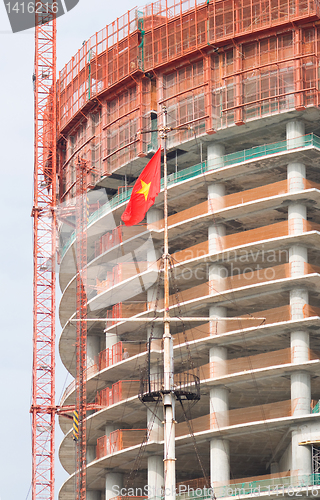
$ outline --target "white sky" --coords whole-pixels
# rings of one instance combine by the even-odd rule
[[[31,422],[29,412],[31,401],[32,351],[32,223],[31,214],[33,195],[33,99],[32,79],[34,56],[34,29],[12,35],[4,4],[0,3],[0,68],[1,73],[0,86],[1,111],[0,130],[1,149],[0,220],[2,233],[0,249],[0,316],[2,324],[0,338],[0,399],[1,403],[0,420],[0,500],[20,500],[31,499],[31,491],[28,496],[31,481]],[[57,20],[57,39],[58,71],[77,52],[83,41],[136,5],[134,0],[107,1],[99,0],[80,0],[78,5],[71,11]],[[57,402],[63,390],[67,372],[60,363],[57,356]],[[56,458],[56,499],[60,486],[67,476]],[[57,423],[56,450],[61,440],[61,432]],[[60,327],[57,331],[57,342],[60,335]],[[139,5],[149,3],[144,0]],[[72,380],[69,375],[67,385]]]

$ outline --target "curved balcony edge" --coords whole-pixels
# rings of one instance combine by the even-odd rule
[[[219,169],[212,164],[209,169],[206,162],[189,167],[180,171],[176,174],[171,174],[168,178],[168,188],[172,189],[173,186],[177,186],[182,182],[188,180],[192,180],[205,174],[210,177],[210,174],[215,176],[218,169],[227,179],[226,170],[233,169],[241,164],[245,165],[258,162],[262,159],[266,160],[286,154],[292,157],[292,153],[298,153],[307,149],[313,148],[319,151],[320,147],[320,141],[318,137],[313,134],[304,135],[305,141],[305,145],[299,146],[295,148],[287,148],[287,141],[280,141],[280,143],[275,143],[263,146],[259,146],[238,152],[238,157],[233,153],[224,156],[223,166],[221,168],[221,163],[219,158]],[[120,200],[118,195],[109,202],[104,210],[100,209],[89,217],[88,228],[102,216],[102,212],[105,211],[105,215],[122,206],[129,200],[132,188],[125,194],[122,194]],[[65,244],[61,251],[61,265],[64,257],[75,241],[75,234],[73,233]],[[273,144],[275,152],[271,152]],[[162,186],[163,193],[163,179],[161,180]],[[199,174],[195,175],[198,168]],[[207,178],[208,182],[211,179]]]
[[[320,358],[300,363],[288,363],[253,369],[249,371],[245,370],[240,372],[223,375],[206,379],[201,378],[201,387],[206,389],[211,388],[222,383],[227,387],[232,387],[233,384],[238,384],[246,381],[254,376],[257,379],[264,379],[270,377],[278,377],[287,376],[297,370],[302,370],[311,374],[317,373],[320,377]],[[87,417],[87,421],[90,422],[90,430],[95,434],[98,429],[100,429],[104,421],[114,420],[119,409],[124,405],[131,403],[133,408],[137,409],[141,403],[138,399],[138,394],[122,399],[113,404],[109,405],[93,414]],[[60,460],[62,464],[70,455],[70,445],[73,445],[72,436],[72,428],[70,428],[64,437],[60,445],[59,452]],[[242,422],[242,425],[248,424],[252,421]],[[244,410],[250,410],[250,406]],[[122,422],[126,424],[124,417]],[[228,428],[234,427],[230,424]],[[109,419],[106,417],[109,412]],[[90,441],[90,434],[88,438]],[[221,430],[221,426],[218,428]]]
[[[260,432],[265,425],[266,419],[258,419],[260,420],[232,425],[224,427],[219,427],[215,429],[206,429],[199,431],[193,431],[198,444],[207,443],[209,439],[217,436],[226,438],[249,433]],[[99,466],[102,469],[108,469],[109,462],[112,463],[112,468],[122,465],[123,469],[125,457],[128,460],[136,455],[136,450],[140,448],[141,443],[127,448],[122,449],[111,454],[94,460],[86,465],[87,475],[90,475],[90,471],[95,472]],[[268,432],[300,423],[311,421],[319,418],[319,414],[313,413],[297,416],[291,415],[267,419],[268,423]],[[158,452],[163,449],[163,441],[150,441],[145,444],[149,451]],[[177,452],[179,449],[179,445],[183,445],[191,437],[189,433],[176,437]],[[73,471],[62,487],[60,491],[74,478],[75,473],[73,468]],[[60,457],[61,445],[58,453]],[[74,468],[74,459],[73,466]]]

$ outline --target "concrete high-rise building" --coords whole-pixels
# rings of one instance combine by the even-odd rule
[[[160,144],[156,130],[163,125],[163,106],[167,109],[169,126],[175,129],[168,134],[169,245],[173,261],[170,315],[204,318],[201,322],[171,324],[177,374],[189,355],[199,370],[201,399],[191,410],[192,436],[180,413],[176,427],[177,489],[198,488],[199,497],[210,498],[203,475],[204,467],[217,498],[229,496],[320,496],[319,456],[320,430],[319,408],[320,390],[320,211],[320,3],[314,0],[167,0],[130,11],[90,38],[60,73],[58,87],[59,112],[60,238],[61,333],[60,354],[66,369],[75,377],[75,361],[76,258],[73,208],[76,204],[76,163],[79,157],[88,164],[88,258],[86,291],[88,300],[87,399],[102,407],[87,414],[87,500],[107,500],[128,495],[160,498],[163,479],[163,427],[161,406],[143,405],[139,400],[140,375],[148,360],[147,343],[151,336],[150,369],[156,380],[161,362],[162,327],[151,322],[156,307],[160,316],[163,306],[158,260],[162,253],[163,229],[163,192],[157,198],[144,223],[128,229],[119,220],[130,196],[132,184]],[[70,420],[59,418],[65,436],[60,447],[60,461],[70,476],[60,489],[59,500],[74,500],[75,449]],[[61,404],[74,404],[74,383],[64,393]],[[103,319],[133,317],[151,319],[149,323]]]

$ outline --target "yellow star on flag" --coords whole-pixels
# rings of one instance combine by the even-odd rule
[[[145,198],[145,201],[147,201],[148,196],[151,184],[151,182],[147,184],[142,179],[141,181],[141,186],[140,190],[135,193],[139,194],[143,194]]]

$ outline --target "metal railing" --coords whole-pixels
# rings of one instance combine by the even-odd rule
[[[183,372],[174,374],[174,393],[177,398],[181,400],[191,400],[196,401],[200,399],[200,378],[191,371],[187,372]],[[156,401],[161,398],[164,393],[164,375],[162,371],[161,373],[143,373],[140,382],[139,399],[143,401]]]

